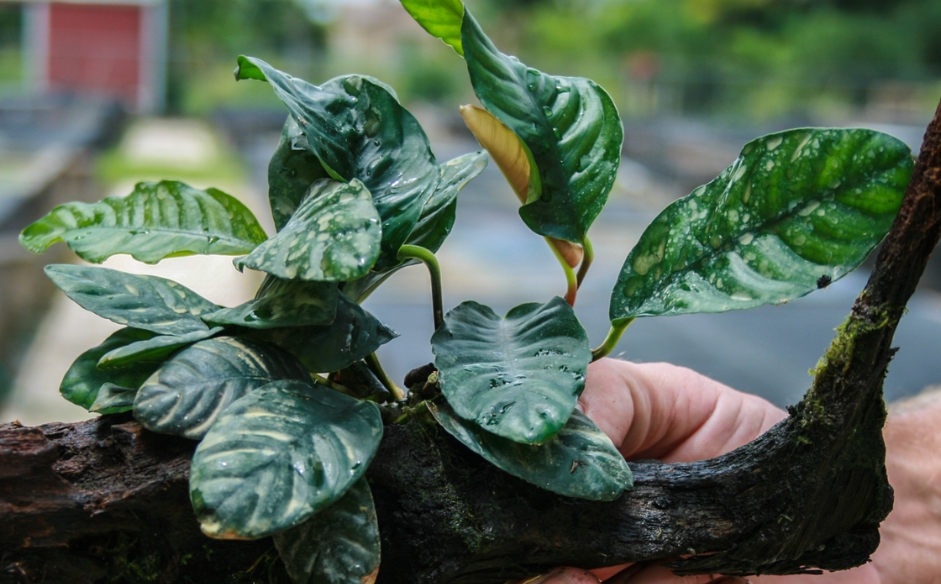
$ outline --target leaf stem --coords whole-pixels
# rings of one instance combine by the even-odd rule
[[[584,254],[577,276],[577,286],[580,287],[594,259],[594,254],[593,247],[587,234],[582,242]]]
[[[397,256],[400,261],[408,259],[417,259],[424,263],[430,273],[432,294],[434,325],[436,331],[443,323],[443,311],[442,290],[440,268],[437,260],[433,252],[423,247],[410,245],[402,245],[399,250]]]
[[[311,378],[317,383],[323,385],[341,393],[353,397],[358,397],[354,392],[345,386],[320,375],[315,373],[310,373]]]
[[[371,352],[365,359],[366,364],[377,378],[389,391],[396,401],[401,401],[407,399],[404,390],[396,385],[383,370],[376,354]]]
[[[597,348],[592,351],[592,362],[596,361],[608,355],[616,346],[625,331],[636,318],[629,318],[616,325],[612,325],[607,336],[602,344]]]
[[[567,291],[564,298],[569,305],[574,307],[578,286],[578,282],[573,268],[569,265],[560,251],[552,242],[549,237],[545,237],[546,241],[562,268],[564,272],[567,284]]]

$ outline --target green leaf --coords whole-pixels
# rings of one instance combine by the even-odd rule
[[[137,390],[123,387],[110,383],[105,383],[100,388],[94,402],[89,409],[89,411],[103,414],[108,414],[119,413],[131,410]]]
[[[134,275],[110,269],[64,264],[53,264],[45,267],[46,274],[66,295],[85,309],[116,323],[167,335],[182,335],[195,332],[204,332],[209,329],[199,316],[216,311],[219,307],[176,282],[159,277]]]
[[[277,380],[290,379],[306,381],[310,379],[309,373],[292,357],[276,347],[260,341],[230,337],[220,337],[198,342],[178,353],[168,360],[141,386],[134,403],[134,417],[146,428],[156,432],[198,439],[203,437],[226,407],[252,390]]]
[[[221,326],[203,331],[197,331],[182,335],[159,335],[149,339],[131,343],[108,352],[102,356],[97,365],[99,369],[106,369],[118,367],[124,367],[139,361],[161,362],[171,353],[180,348],[214,336],[220,333],[224,330]]]
[[[622,492],[633,488],[633,478],[627,463],[609,438],[581,412],[576,410],[555,438],[543,445],[531,445],[521,444],[489,433],[457,416],[445,402],[439,405],[429,403],[429,410],[445,430],[463,444],[502,470],[542,488],[565,496],[604,501],[616,500]]]
[[[486,109],[512,130],[525,146],[531,159],[528,200],[519,213],[530,229],[542,235],[579,243],[583,241],[591,224],[601,211],[615,180],[620,161],[623,130],[614,102],[601,87],[588,79],[547,75],[500,52],[486,36],[469,11],[464,10],[462,37],[464,54],[474,91]]]
[[[406,244],[419,246],[436,253],[452,229],[456,217],[457,197],[462,188],[485,169],[489,158],[486,151],[479,151],[455,158],[439,166],[440,178],[434,194],[428,199],[414,228],[406,240]]]
[[[437,164],[430,148],[427,137],[415,118],[401,106],[387,87],[373,79],[355,75],[344,76],[328,81],[321,86],[313,85],[277,70],[259,59],[243,56],[238,58],[237,79],[266,79],[308,137],[308,146],[333,178],[345,180],[360,179],[371,194],[382,221],[382,254],[378,262],[381,267],[397,264],[397,252],[413,228],[427,199],[431,196],[438,178]]]
[[[193,458],[190,477],[190,493],[195,512],[204,532],[212,537],[224,539],[261,538],[295,526],[340,498],[364,474],[378,447],[383,428],[379,409],[370,402],[360,401],[323,387],[296,381],[277,381],[255,390],[230,405],[198,446]]]
[[[453,227],[456,216],[457,196],[462,188],[485,168],[489,157],[485,151],[462,155],[438,167],[441,175],[434,194],[425,204],[414,228],[404,243],[426,248],[433,252],[438,251]],[[342,292],[357,302],[362,302],[376,288],[395,272],[404,267],[416,264],[416,260],[410,260],[390,266],[372,270],[362,277],[343,283]]]
[[[360,478],[343,497],[321,512],[297,526],[274,536],[274,543],[289,575],[296,584],[371,584],[375,581],[380,562],[380,538],[376,513],[369,485],[365,478]]]
[[[240,270],[245,266],[283,278],[334,282],[352,280],[365,274],[378,258],[382,235],[379,216],[369,192],[360,181],[354,179],[348,184],[322,178],[311,185],[307,196],[284,227],[278,234],[259,246],[247,256],[236,261],[236,265]]]
[[[545,304],[530,303],[513,308],[503,319],[489,308],[475,302],[464,302],[447,314],[442,325],[431,338],[442,392],[458,416],[475,422],[487,431],[517,442],[533,444],[550,440],[562,428],[575,406],[577,398],[584,387],[585,374],[591,357],[587,336],[572,309],[563,299],[557,297]]]
[[[263,293],[258,298],[233,308],[227,308],[201,316],[206,323],[217,324],[234,325],[258,329],[297,326],[324,325],[331,323],[335,319],[338,299],[337,285],[335,283],[286,280],[269,276]]]
[[[279,231],[283,228],[305,197],[312,183],[329,175],[309,148],[306,136],[294,118],[289,115],[284,125],[278,146],[269,163],[268,169],[269,201],[274,223]]]
[[[129,366],[105,370],[98,369],[97,364],[102,356],[120,347],[149,339],[155,336],[153,332],[131,328],[125,328],[114,333],[101,344],[85,352],[74,361],[65,375],[60,385],[60,393],[65,399],[90,411],[97,399],[102,387],[108,384],[136,391],[140,386],[161,364],[153,362],[135,363]],[[113,411],[109,409],[102,409],[99,413],[117,413],[124,410]]]
[[[214,188],[203,191],[175,181],[139,182],[128,197],[109,197],[97,203],[68,203],[57,207],[44,217],[27,227],[20,236],[21,243],[31,251],[42,252],[56,242],[63,241],[84,260],[98,264],[114,254],[130,254],[134,259],[147,263],[155,263],[167,257],[200,254],[239,255],[250,251],[268,237],[251,212],[238,200]]]
[[[859,265],[892,225],[914,167],[908,147],[891,136],[868,130],[799,129],[769,135],[747,143],[738,159],[716,179],[667,207],[649,226],[625,262],[611,297],[610,318],[615,325],[633,317],[725,311],[787,301],[812,292],[821,278],[835,281]]]
[[[464,54],[461,41],[461,32],[462,18],[464,14],[464,4],[459,0],[401,0],[402,5],[409,13],[425,30],[451,47],[460,55]]]
[[[418,260],[408,260],[397,265],[379,270],[371,270],[365,275],[359,278],[341,284],[341,291],[349,298],[357,303],[362,303],[379,286],[396,272],[405,267],[418,264]]]
[[[330,372],[344,368],[374,352],[380,346],[399,336],[396,332],[384,325],[373,316],[343,294],[339,294],[336,317],[331,325],[319,326],[291,327],[253,331],[253,336],[275,343],[296,356],[311,372]]]

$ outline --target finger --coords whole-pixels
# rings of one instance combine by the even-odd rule
[[[656,565],[647,567],[638,572],[632,573],[629,569],[605,581],[605,584],[745,584],[749,581],[743,578],[708,575],[680,576],[676,575],[666,567]]]
[[[600,581],[604,581],[630,567],[636,565],[634,564],[627,563],[614,566],[593,569],[589,571]]]
[[[717,456],[749,442],[785,417],[785,413],[761,398],[739,392],[688,369],[663,363],[639,364],[603,358],[589,367],[585,390],[580,398],[581,408],[612,440],[627,458],[655,458],[666,461],[692,461]]]
[[[599,580],[590,572],[582,569],[570,567],[560,567],[544,575],[528,580],[516,584],[599,584]]]

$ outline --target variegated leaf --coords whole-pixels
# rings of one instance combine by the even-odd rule
[[[309,380],[309,373],[292,357],[277,347],[260,341],[231,337],[220,337],[199,342],[178,353],[168,360],[141,386],[134,403],[134,416],[143,426],[152,431],[195,439],[202,438],[227,406],[253,389],[281,379]]]
[[[372,584],[377,577],[380,560],[380,537],[376,513],[369,485],[365,478],[360,478],[343,497],[324,510],[297,526],[274,536],[274,542],[289,574],[296,584]]]
[[[542,488],[565,496],[602,501],[610,501],[618,498],[622,492],[633,487],[632,473],[623,457],[611,441],[586,415],[576,409],[556,437],[542,445],[521,444],[487,432],[480,427],[457,416],[445,402],[439,405],[431,404],[429,408],[435,418],[445,430],[466,446],[502,470]]]
[[[366,274],[379,257],[382,234],[379,217],[369,192],[360,181],[354,179],[348,184],[328,179],[321,179],[312,184],[306,197],[287,223],[277,235],[257,247],[252,253],[236,262],[238,269],[245,267],[263,271],[281,278],[336,282],[351,280]]]
[[[116,323],[167,335],[182,335],[190,333],[207,331],[209,327],[200,319],[200,315],[216,311],[219,307],[174,281],[154,276],[140,276],[109,269],[65,264],[52,264],[45,267],[46,274],[66,295],[85,309]]]
[[[295,381],[277,381],[255,390],[230,405],[195,450],[190,477],[190,493],[193,506],[204,533],[219,539],[252,539],[264,537],[294,527],[338,500],[362,477],[378,447],[383,428],[379,410],[373,403],[357,400],[321,386]]]
[[[139,182],[128,197],[109,197],[95,204],[73,202],[58,206],[47,215],[26,228],[20,236],[21,243],[30,251],[41,252],[58,241],[63,241],[84,260],[98,264],[114,254],[130,254],[133,258],[146,263],[155,263],[167,257],[201,254],[237,255],[247,253],[268,238],[251,211],[235,198],[214,188],[199,190],[177,181]]]
[[[257,298],[234,308],[228,308],[204,315],[203,320],[211,324],[234,325],[258,329],[286,327],[326,325],[332,322],[336,315],[338,296],[337,284],[330,282],[314,282],[282,279],[268,275]]]

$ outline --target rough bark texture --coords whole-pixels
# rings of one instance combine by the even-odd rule
[[[383,540],[382,583],[500,583],[562,564],[592,567],[634,561],[663,561],[681,573],[784,574],[816,569],[845,569],[865,562],[879,543],[878,526],[892,507],[892,493],[886,478],[881,430],[886,416],[881,392],[895,327],[941,233],[941,108],[928,130],[900,215],[880,252],[872,277],[818,368],[813,386],[787,419],[754,442],[717,459],[689,464],[633,463],[636,488],[613,503],[597,503],[559,497],[502,473],[462,447],[425,417],[390,426],[368,475],[375,495]],[[196,443],[147,433],[127,417],[111,416],[75,425],[53,424],[35,428],[0,425],[0,581],[89,582],[107,578],[117,581],[201,582],[282,581],[284,577],[268,540],[246,543],[216,542],[202,537],[189,507],[186,487],[189,459]]]

